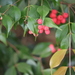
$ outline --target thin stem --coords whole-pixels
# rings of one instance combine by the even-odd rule
[[[63,8],[61,3],[60,5],[62,12],[63,13],[64,13]]]
[[[41,0],[41,7],[43,4],[43,0]]]
[[[69,41],[69,75],[71,75],[71,32],[70,19],[70,8],[68,7],[69,19],[69,34],[70,32]]]

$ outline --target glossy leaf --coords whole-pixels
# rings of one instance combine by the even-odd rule
[[[5,73],[5,75],[17,75],[17,73],[15,67],[12,67],[8,69]]]
[[[65,36],[61,42],[61,48],[63,49],[67,49],[69,46],[69,35],[66,36],[66,38]]]
[[[74,71],[75,73],[75,67],[72,67]]]
[[[72,34],[73,41],[75,44],[75,34]]]
[[[19,63],[18,62],[17,67],[18,71],[24,73],[31,73],[29,74],[33,75],[33,73],[30,65],[29,65],[25,63],[21,63],[23,62]]]
[[[45,18],[44,22],[44,26],[45,25],[49,27],[58,28],[56,29],[62,30],[52,21],[53,20],[49,18]]]
[[[53,75],[62,75],[60,74],[65,75],[68,68],[69,67],[62,66],[64,67],[60,67]]]
[[[49,47],[48,47],[50,43],[41,43],[37,45],[36,46],[34,49],[32,54],[39,55],[42,57],[48,57],[51,53],[51,51]]]
[[[2,21],[3,24],[6,28],[8,33],[9,33],[13,26],[13,25],[12,21],[10,17],[6,15],[4,15]]]
[[[72,23],[72,32],[75,33],[75,23]]]
[[[51,58],[49,64],[51,68],[53,68],[59,66],[66,54],[67,50],[59,50],[61,51],[57,51]]]
[[[68,25],[65,24],[65,25],[60,26],[60,29],[63,29],[61,31],[59,30],[56,31],[56,35],[54,36],[56,36],[56,40],[57,42],[61,42],[62,39],[67,35],[68,31]]]
[[[0,34],[0,41],[2,41],[6,46],[7,44],[5,34],[1,33]]]
[[[18,21],[21,17],[21,12],[19,8],[15,6],[12,6],[8,12],[9,15],[16,21]]]
[[[44,6],[39,6],[37,9],[37,11],[43,19],[49,12],[49,8],[43,5]]]

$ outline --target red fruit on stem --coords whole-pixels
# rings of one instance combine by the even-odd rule
[[[50,48],[52,53],[55,53],[56,51],[56,50],[53,44],[50,44],[49,47]]]
[[[28,31],[29,34],[33,34],[33,32],[32,31]]]
[[[68,13],[64,13],[62,14],[64,18],[68,18],[69,16],[69,14]]]
[[[38,25],[38,29],[41,30],[43,29],[43,25]]]
[[[39,33],[43,33],[43,30],[39,30]]]
[[[57,18],[58,20],[62,20],[63,18],[63,16],[62,15],[58,15]]]
[[[55,14],[59,13],[58,12],[57,10],[53,9],[51,12]]]
[[[56,24],[59,25],[61,24],[60,20],[57,20]]]
[[[61,21],[61,23],[66,23],[66,19],[64,17]]]
[[[54,18],[52,19],[55,24],[57,22],[57,18]]]
[[[48,26],[44,26],[44,30],[49,30],[49,27]]]
[[[50,30],[45,30],[45,34],[47,35],[50,34]]]
[[[43,22],[43,20],[42,19],[38,19],[37,22],[38,24],[42,24]]]
[[[49,17],[52,18],[56,18],[57,17],[56,14],[52,13],[50,13]]]

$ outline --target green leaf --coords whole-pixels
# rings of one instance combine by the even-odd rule
[[[17,73],[15,67],[10,67],[5,73],[5,75],[17,75]]]
[[[68,50],[59,50],[61,51],[57,51],[51,58],[49,64],[51,68],[51,69],[56,67],[59,66],[65,56],[65,55],[67,51]]]
[[[64,67],[60,67],[53,75],[62,75],[60,74],[65,75],[68,68],[69,67],[62,66]]]
[[[33,75],[33,73],[30,65],[29,65],[25,63],[18,63],[17,66],[18,71],[24,73],[28,73],[32,75]]]
[[[56,29],[62,30],[52,21],[53,20],[49,18],[45,18],[44,21],[44,25],[48,26],[49,27],[58,28]]]
[[[61,42],[62,39],[67,35],[68,31],[68,25],[65,24],[65,25],[60,26],[60,29],[63,29],[61,31],[59,30],[56,31],[56,40],[57,42]]]
[[[34,33],[35,33],[34,29],[34,25],[36,21],[34,18],[30,17],[28,18],[28,22],[27,26],[29,29],[30,30]]]
[[[73,41],[75,44],[75,34],[72,34]]]
[[[39,55],[42,57],[48,57],[51,53],[51,51],[49,47],[48,47],[50,43],[41,43],[37,45],[36,46],[33,51],[32,54]]]
[[[12,6],[8,12],[9,15],[16,21],[18,21],[21,17],[21,12],[19,8],[15,6]]]
[[[1,33],[0,34],[0,41],[2,41],[6,46],[7,44],[5,34]]]
[[[63,49],[67,49],[69,46],[69,35],[66,36],[66,38],[65,36],[61,42],[61,48]]]
[[[10,17],[6,15],[4,15],[2,21],[3,24],[6,28],[8,33],[9,33],[13,26],[12,21]]]
[[[75,55],[75,49],[72,49],[72,50],[74,53]]]
[[[75,23],[72,23],[72,32],[75,33]]]
[[[52,74],[57,70],[53,69],[44,69],[44,75],[51,75],[51,70],[52,72]]]
[[[44,20],[45,15],[46,17],[49,12],[49,8],[43,5],[44,6],[39,6],[37,9],[37,11]]]
[[[31,17],[35,18],[39,18],[39,15],[37,11],[38,6],[36,5],[32,5],[30,8],[30,10],[28,15]],[[35,11],[35,12],[34,13],[34,11]]]

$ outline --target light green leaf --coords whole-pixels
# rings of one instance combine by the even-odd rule
[[[64,67],[60,67],[53,75],[62,75],[60,74],[65,75],[68,68],[69,67],[62,66]]]
[[[12,6],[8,12],[9,15],[16,21],[18,21],[21,17],[21,12],[19,8],[15,6]]]
[[[75,23],[72,23],[72,32],[75,33]]]
[[[0,34],[0,41],[2,41],[6,46],[7,44],[5,34],[1,33]]]
[[[13,25],[12,22],[11,18],[7,15],[4,15],[2,21],[3,25],[6,27],[8,34],[12,28]]]
[[[44,21],[44,25],[48,26],[49,27],[58,28],[56,29],[62,30],[52,21],[53,20],[49,18],[45,18]]]
[[[73,41],[75,44],[75,34],[72,34]]]
[[[44,5],[43,6],[39,6],[37,9],[37,11],[43,19],[49,12],[49,8]]]
[[[67,35],[68,31],[68,25],[65,24],[65,25],[60,26],[60,29],[63,29],[61,31],[59,30],[56,31],[56,40],[57,42],[61,42],[62,39]]]
[[[17,73],[15,67],[12,67],[8,69],[5,73],[5,75],[17,75]]]
[[[51,51],[49,47],[48,47],[50,43],[41,43],[37,45],[36,46],[34,49],[32,54],[39,55],[41,56],[39,57],[48,57],[51,53]]]
[[[49,64],[51,68],[51,69],[56,67],[59,66],[65,56],[65,55],[67,51],[68,50],[59,50],[61,51],[57,51],[51,58]]]
[[[19,71],[23,73],[28,73],[32,75],[33,75],[32,68],[31,70],[31,66],[25,63],[18,63],[17,66],[18,71]]]
[[[61,42],[61,48],[63,49],[67,49],[69,46],[69,35],[66,36],[66,38],[65,36]]]

